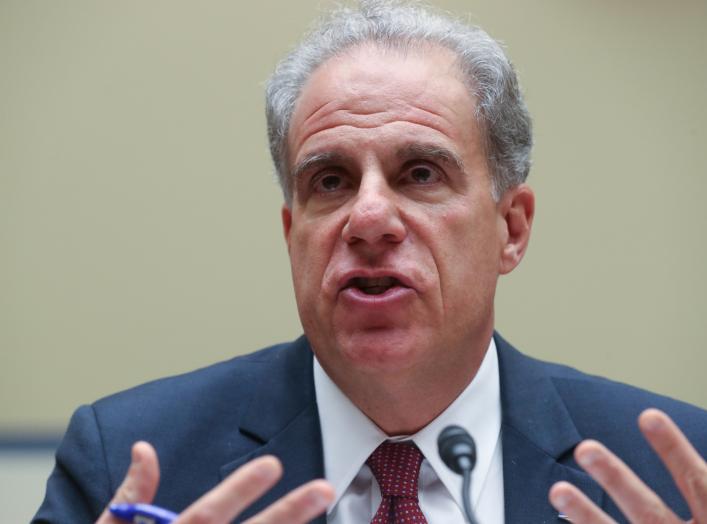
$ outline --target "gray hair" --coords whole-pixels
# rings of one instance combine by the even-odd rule
[[[395,0],[360,0],[358,8],[340,8],[334,11],[308,34],[298,47],[278,64],[266,86],[266,113],[270,150],[286,203],[291,206],[293,194],[291,178],[287,164],[287,136],[292,115],[304,85],[314,71],[327,60],[361,44],[372,43],[388,48],[413,49],[429,43],[447,48],[457,55],[457,64],[476,104],[475,115],[485,136],[485,148],[492,176],[493,195],[496,200],[508,189],[522,183],[527,177],[530,167],[530,154],[532,146],[531,120],[520,90],[514,69],[500,45],[479,27],[471,26],[429,9]]]

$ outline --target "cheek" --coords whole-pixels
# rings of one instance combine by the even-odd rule
[[[322,224],[311,222],[306,225],[292,228],[290,238],[289,252],[295,290],[298,297],[312,297],[318,294],[321,288],[322,280],[332,254],[336,239],[336,235]]]
[[[493,212],[471,213],[467,210],[461,210],[454,213],[448,213],[443,220],[444,227],[439,229],[435,235],[438,255],[437,260],[444,285],[454,294],[470,293],[495,282],[497,277],[500,251],[498,230]]]
[[[304,235],[293,235],[290,250],[290,259],[294,286],[296,294],[298,298],[302,295],[309,294],[309,291],[312,287],[312,281],[317,271],[316,254],[309,245],[309,238]]]

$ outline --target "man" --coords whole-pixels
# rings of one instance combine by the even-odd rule
[[[441,463],[434,445],[438,432],[450,422],[468,428],[478,443],[478,459],[472,486],[472,500],[480,522],[612,522],[611,518],[636,522],[677,522],[691,514],[695,522],[707,522],[707,466],[670,419],[658,410],[643,412],[639,425],[677,483],[677,487],[633,426],[639,413],[652,405],[669,412],[701,450],[707,449],[707,415],[699,409],[521,355],[493,331],[496,279],[519,265],[528,244],[534,212],[534,194],[526,184],[531,144],[530,122],[513,70],[498,45],[483,32],[417,8],[369,1],[358,10],[336,12],[279,65],[268,86],[267,105],[271,149],[286,199],[282,215],[299,313],[306,337],[196,372],[151,383],[78,409],[57,455],[57,465],[35,522],[119,522],[104,509],[108,502],[152,502],[182,512],[177,522],[306,522],[326,510],[327,522],[436,522],[462,522],[459,479]],[[388,488],[411,470],[410,488],[401,496]],[[628,467],[595,440],[603,441],[623,458]],[[629,466],[651,486],[644,486]]]

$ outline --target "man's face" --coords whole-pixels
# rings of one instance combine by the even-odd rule
[[[460,78],[451,53],[438,47],[405,53],[364,46],[324,63],[306,83],[293,115],[288,139],[290,171],[294,174],[292,207],[283,209],[283,219],[300,319],[317,357],[332,378],[339,383],[350,373],[393,375],[418,370],[460,366],[480,360],[493,328],[493,297],[508,236],[505,217],[492,196],[491,180],[480,130],[473,115],[474,102]]]

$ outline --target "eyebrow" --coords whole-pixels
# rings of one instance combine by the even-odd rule
[[[344,163],[346,159],[345,155],[335,152],[326,152],[322,153],[316,153],[306,157],[295,165],[292,171],[292,177],[296,180],[306,171],[334,163],[339,164]]]
[[[415,143],[411,143],[403,146],[395,153],[399,161],[404,162],[412,160],[423,160],[438,161],[452,166],[460,171],[464,172],[464,164],[462,160],[458,155],[446,148],[435,144]],[[311,155],[307,156],[295,165],[292,171],[292,178],[296,180],[302,176],[306,171],[333,164],[344,164],[351,160],[349,157],[340,153],[332,152],[315,153]]]
[[[397,156],[401,162],[418,159],[439,161],[448,165],[450,165],[463,172],[465,171],[463,161],[458,155],[446,148],[433,144],[415,143],[411,143],[398,150]]]

